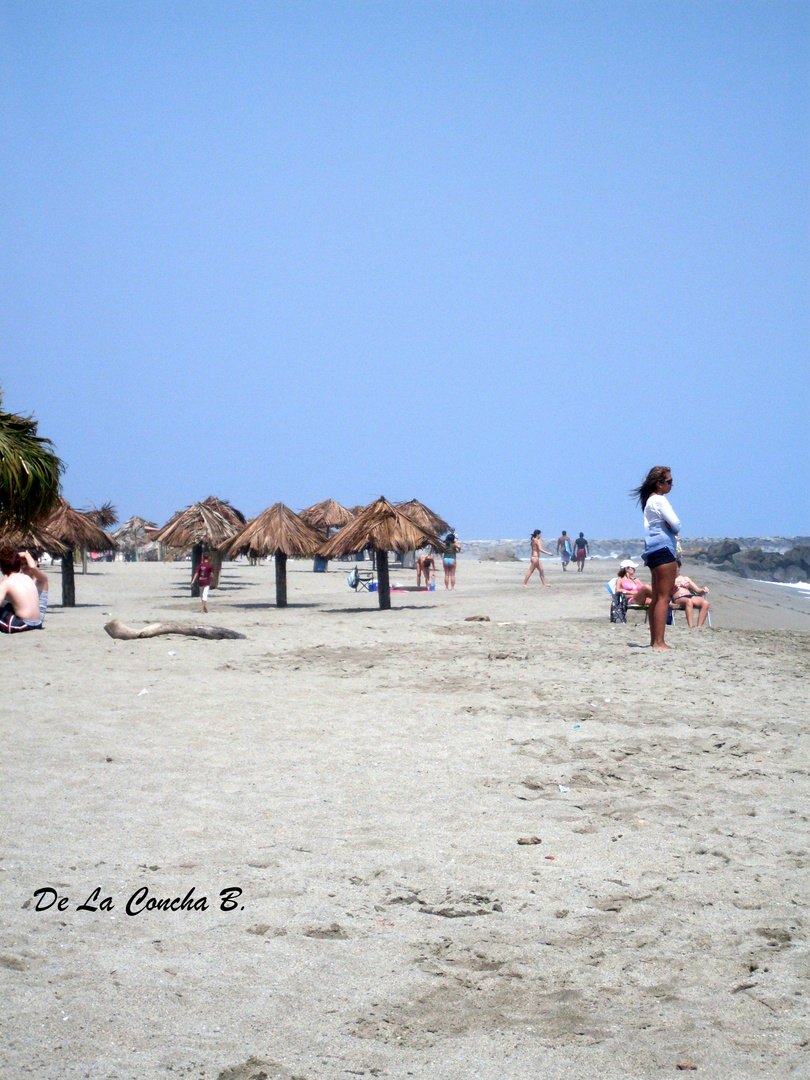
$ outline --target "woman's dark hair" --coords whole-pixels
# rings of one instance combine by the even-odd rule
[[[628,572],[628,568],[621,568],[618,572],[617,577],[621,578],[626,576]]]
[[[455,541],[455,535],[452,531],[447,534],[445,541],[446,544],[451,543]]]
[[[663,466],[656,466],[650,470],[642,484],[637,488],[631,490],[630,495],[635,498],[643,510],[649,498],[655,491],[658,485],[664,478],[667,474],[671,474],[671,468]]]
[[[535,529],[532,534],[531,539],[533,539],[541,535],[541,530],[537,529]]]
[[[21,570],[24,564],[24,560],[17,550],[11,545],[6,544],[0,547],[0,568],[3,574],[7,576]]]

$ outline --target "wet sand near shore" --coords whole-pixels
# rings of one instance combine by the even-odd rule
[[[343,563],[318,576],[291,562],[288,609],[275,609],[273,567],[226,564],[206,618],[188,594],[189,564],[105,564],[76,579],[77,609],[49,611],[46,630],[2,641],[5,823],[1,855],[4,1076],[101,1080],[181,1076],[209,1080],[375,1077],[610,1080],[686,1075],[757,1080],[804,1075],[810,1055],[803,998],[807,991],[808,813],[807,697],[809,602],[788,590],[686,565],[695,582],[710,585],[714,630],[688,631],[681,614],[667,633],[673,652],[653,655],[640,616],[614,627],[608,622],[610,564],[589,561],[583,574],[545,563],[550,589],[520,587],[526,565],[461,562],[455,593],[394,594],[391,612],[379,612],[375,595],[350,592]],[[244,642],[173,637],[113,642],[102,629],[112,615],[131,627],[158,620],[223,625],[246,634]],[[34,891],[45,887],[69,901],[37,913]],[[147,898],[187,900],[185,910],[141,910]],[[221,892],[240,888],[233,910],[221,910]],[[391,580],[413,585],[414,573],[392,569]]]

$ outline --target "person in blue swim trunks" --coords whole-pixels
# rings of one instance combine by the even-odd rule
[[[563,571],[567,571],[567,566],[571,560],[572,556],[572,545],[571,540],[568,536],[566,530],[563,530],[561,535],[558,539],[556,549],[557,553],[561,558],[561,562]]]

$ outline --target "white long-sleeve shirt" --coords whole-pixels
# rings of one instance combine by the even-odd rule
[[[658,494],[654,494],[649,497],[644,510],[645,536],[645,552],[649,553],[667,547],[675,556],[676,552],[677,537],[681,529],[681,524],[666,497]]]

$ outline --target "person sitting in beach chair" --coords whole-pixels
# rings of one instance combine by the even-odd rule
[[[620,565],[616,583],[616,592],[627,594],[628,606],[647,607],[651,603],[652,592],[650,587],[635,577],[636,564],[630,560],[624,560]]]
[[[689,577],[679,574],[675,579],[671,594],[670,605],[673,609],[684,609],[688,626],[693,629],[693,610],[698,609],[698,628],[702,628],[708,617],[710,628],[709,601],[705,598],[709,591],[707,587],[702,588],[695,585]],[[682,563],[679,558],[676,562],[680,571]]]
[[[647,618],[651,589],[643,583],[635,580],[634,574],[637,565],[630,560],[625,560],[621,563],[618,575],[606,583],[605,587],[611,597],[610,619],[611,623],[625,623],[627,610],[641,611],[645,612],[645,622]]]

